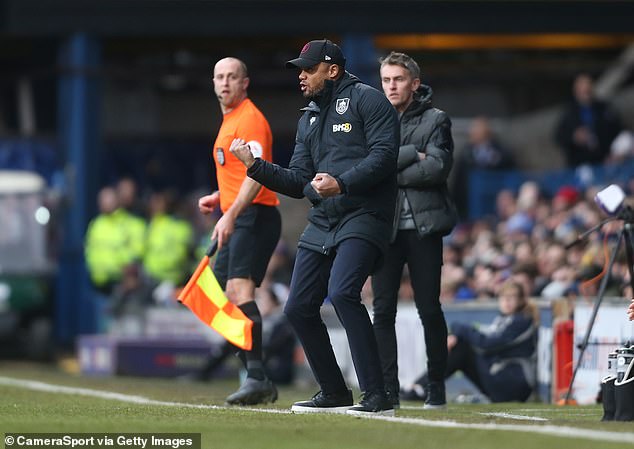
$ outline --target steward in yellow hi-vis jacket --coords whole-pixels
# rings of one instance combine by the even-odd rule
[[[163,193],[154,193],[150,201],[150,207],[153,214],[148,225],[145,254],[143,260],[144,269],[153,279],[160,282],[167,281],[171,282],[175,285],[182,285],[186,279],[190,265],[190,257],[192,252],[193,238],[193,229],[189,222],[169,214],[171,200],[169,194]]]
[[[114,284],[120,280],[125,266],[141,259],[143,254],[146,226],[144,220],[118,207],[117,195],[114,189],[107,187],[100,191],[98,199],[100,214],[89,223],[85,239],[85,256],[90,278],[95,288],[105,293],[110,293]]]

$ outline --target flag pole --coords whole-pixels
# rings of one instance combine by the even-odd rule
[[[205,255],[210,258],[212,257],[217,250],[218,248],[218,243],[217,239],[213,239],[210,244],[210,245],[206,251]]]

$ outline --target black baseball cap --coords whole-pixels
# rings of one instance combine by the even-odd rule
[[[344,68],[346,60],[339,46],[327,39],[309,41],[303,47],[298,58],[286,62],[286,68],[290,69],[295,68],[306,69],[322,62],[339,65]]]

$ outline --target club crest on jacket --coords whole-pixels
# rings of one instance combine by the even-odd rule
[[[343,98],[341,99],[337,99],[336,102],[336,112],[341,115],[345,113],[348,109],[350,99],[348,98]]]

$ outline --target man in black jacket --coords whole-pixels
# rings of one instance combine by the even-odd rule
[[[592,78],[586,74],[580,74],[574,79],[573,90],[574,99],[565,109],[557,125],[555,136],[557,142],[563,150],[567,165],[572,168],[585,164],[600,164],[604,162],[610,151],[610,145],[622,129],[621,121],[616,111],[607,103],[595,98]]]
[[[315,411],[382,414],[393,415],[393,408],[385,393],[379,357],[370,319],[360,297],[360,291],[367,278],[377,267],[388,244],[396,197],[396,168],[399,131],[396,113],[382,94],[345,71],[345,59],[339,47],[328,40],[316,40],[305,44],[298,58],[287,62],[287,68],[299,68],[299,83],[303,96],[311,100],[299,121],[294,152],[288,169],[254,158],[245,142],[236,138],[230,150],[246,164],[248,175],[268,188],[295,198],[307,197],[312,203],[307,226],[300,238],[289,296],[285,311],[301,342],[321,391],[310,400],[294,403],[292,410],[302,412]],[[352,407],[352,394],[347,387],[335,358],[326,328],[320,316],[320,308],[326,297],[330,299],[346,331],[360,387],[364,394],[358,405]]]
[[[425,408],[442,408],[446,405],[444,379],[447,360],[447,327],[439,299],[443,247],[442,236],[448,234],[456,224],[456,212],[448,193],[447,182],[453,159],[453,145],[450,120],[444,111],[431,107],[432,89],[420,83],[420,70],[417,63],[406,54],[393,52],[381,61],[380,71],[383,91],[400,116],[401,139],[398,157],[397,177],[399,190],[391,236],[391,242],[384,264],[372,278],[374,297],[374,329],[381,358],[386,389],[394,407],[399,405],[399,389],[395,324],[398,292],[404,264],[408,264],[417,309],[423,325],[427,352],[429,378]]]

